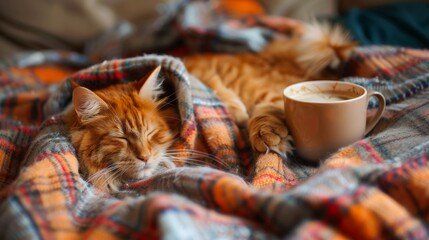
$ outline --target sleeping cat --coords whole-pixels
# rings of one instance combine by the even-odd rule
[[[284,156],[287,152],[291,152],[290,138],[284,120],[282,90],[289,85],[297,82],[320,79],[338,79],[340,74],[329,70],[336,69],[348,58],[356,43],[350,41],[347,33],[339,26],[333,26],[326,23],[313,23],[303,24],[303,30],[298,32],[289,40],[272,42],[263,52],[254,54],[253,53],[233,55],[229,54],[207,54],[195,55],[184,58],[184,62],[189,72],[213,89],[218,96],[230,111],[238,125],[248,130],[252,147],[256,152],[263,153],[272,151]]]
[[[80,86],[74,85],[73,96],[73,105],[65,112],[65,121],[69,128],[72,142],[80,159],[80,169],[88,179],[88,181],[100,189],[112,193],[118,191],[123,180],[140,179],[152,175],[154,171],[160,168],[172,168],[176,166],[166,154],[167,149],[171,146],[177,129],[179,118],[174,108],[163,108],[166,98],[160,99],[160,85],[157,79],[161,67],[157,67],[152,73],[138,81],[125,84],[116,84],[100,90],[93,91]]]
[[[205,54],[190,56],[183,60],[190,73],[201,80],[215,92],[228,108],[238,125],[248,130],[252,147],[257,152],[263,153],[271,151],[284,155],[292,150],[289,140],[288,131],[284,121],[283,112],[282,89],[293,83],[314,79],[334,79],[339,77],[329,72],[327,68],[337,68],[342,61],[346,60],[356,43],[351,42],[341,28],[320,24],[308,24],[302,34],[296,35],[292,40],[272,42],[262,53],[233,55],[223,54]],[[96,91],[92,91],[83,87],[75,86],[73,93],[73,107],[67,111],[65,118],[70,130],[72,143],[75,147],[79,157],[81,170],[88,177],[88,181],[101,189],[112,193],[118,191],[123,180],[140,179],[151,175],[160,168],[171,168],[175,166],[167,150],[172,143],[179,121],[168,121],[180,118],[173,108],[162,108],[164,100],[159,98],[158,67],[148,76],[134,83],[115,85]]]

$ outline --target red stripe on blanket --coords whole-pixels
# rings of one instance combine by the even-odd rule
[[[70,174],[71,173],[71,169],[67,166],[66,167],[65,159],[61,157],[57,154],[56,153],[53,157],[56,159],[60,166],[62,171],[62,174],[66,179],[67,186],[69,190],[69,194],[71,201],[72,205],[73,204],[76,202],[76,198],[75,196],[76,194],[74,190],[74,185],[73,180]]]
[[[384,161],[383,159],[376,151],[371,145],[364,140],[362,140],[358,142],[358,145],[364,148],[370,155],[375,161],[375,162],[379,163],[383,163]]]
[[[125,74],[121,71],[120,70],[120,62],[118,61],[114,61],[113,64],[114,70],[114,74],[115,78],[119,80],[123,78]]]
[[[94,228],[91,229],[85,234],[88,237],[96,237],[96,233],[93,235],[97,230],[101,230],[96,227],[105,227],[112,228],[120,233],[126,235],[130,234],[134,239],[140,239],[139,234],[127,227],[111,220],[108,214],[104,215],[102,215],[92,220]],[[123,205],[126,203],[122,202],[118,202],[108,207],[109,208],[109,212],[113,213],[114,212]],[[83,236],[84,240],[87,237]],[[105,231],[106,230],[102,231],[101,232]]]
[[[9,151],[10,152],[15,150],[16,149],[15,144],[14,146],[11,142],[4,140],[6,139],[0,139],[0,146],[7,151]]]

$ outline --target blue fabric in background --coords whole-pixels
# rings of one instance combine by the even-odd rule
[[[352,34],[354,38],[362,45],[370,45],[375,44],[390,45],[417,48],[429,48],[429,4],[425,3],[400,3],[368,9],[363,9],[353,8],[334,20],[343,24]]]

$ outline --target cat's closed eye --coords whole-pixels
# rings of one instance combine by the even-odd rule
[[[129,141],[127,137],[115,137],[115,138],[120,140],[121,141],[125,143],[128,143]]]
[[[109,138],[115,141],[118,141],[122,143],[128,144],[129,142],[129,140],[125,135],[121,134],[112,134],[108,137],[111,137]]]

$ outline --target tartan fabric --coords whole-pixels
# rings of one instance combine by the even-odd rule
[[[386,99],[387,104],[398,102],[426,88],[429,84],[429,74],[427,70],[429,67],[429,52],[426,50],[419,50],[387,46],[372,46],[368,47],[360,47],[357,51],[353,58],[349,61],[345,71],[347,75],[352,76],[343,80],[366,86],[367,89],[382,92]],[[376,106],[375,102],[371,101],[370,106]]]
[[[422,64],[428,55],[425,51],[395,49],[383,47],[359,48],[348,66],[348,73],[368,78],[367,83],[373,83],[375,77],[406,92],[407,79],[420,79],[422,86],[400,100],[390,102],[380,124],[374,129],[370,136],[340,150],[334,154],[321,166],[306,165],[294,156],[284,160],[274,154],[251,156],[246,139],[231,120],[230,116],[212,92],[190,75],[178,59],[167,56],[148,55],[141,57],[108,61],[82,70],[69,76],[58,84],[48,86],[35,76],[33,82],[9,68],[2,68],[0,76],[0,128],[0,235],[6,239],[122,239],[267,239],[288,238],[311,239],[315,238],[330,239],[338,238],[371,239],[395,238],[404,239],[428,239],[429,187],[429,136],[428,115],[429,91],[425,89]],[[182,166],[145,180],[126,184],[120,194],[112,196],[95,189],[79,175],[77,159],[61,114],[71,99],[70,79],[90,88],[99,88],[113,83],[133,81],[158,65],[162,63],[165,80],[173,83],[182,120],[182,127],[174,148],[186,151],[194,149],[203,149],[226,164],[217,164],[208,157],[205,166]],[[394,65],[381,59],[391,57],[396,54],[408,55],[407,68],[399,68],[401,59]],[[379,74],[384,68],[397,71],[389,77]],[[375,68],[370,66],[376,56],[381,56]],[[396,79],[399,73],[409,75],[405,80]]]

